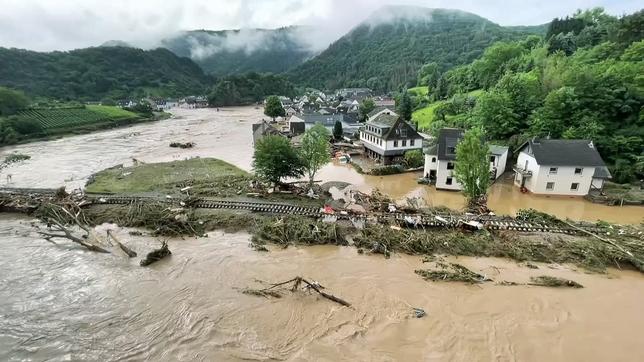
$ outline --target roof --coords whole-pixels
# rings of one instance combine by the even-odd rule
[[[357,119],[354,117],[349,116],[345,114],[332,114],[328,115],[316,114],[300,114],[293,116],[309,124],[315,124],[319,123],[327,127],[331,127],[334,126],[335,122],[338,121],[342,122],[344,125],[353,126],[353,125],[357,126],[359,125]],[[297,122],[297,120],[292,118],[292,122]]]
[[[489,145],[490,153],[493,155],[502,155],[508,151],[508,147],[504,146],[494,145]]]
[[[606,166],[599,166],[601,167],[596,167],[593,176],[593,178],[604,178],[609,179],[607,178],[612,178],[612,176]]]
[[[393,115],[383,113],[372,119],[367,122],[367,124],[377,127],[382,128],[387,127],[391,127],[395,124],[398,119],[398,117]]]
[[[381,106],[376,106],[372,111],[368,113],[368,118],[370,118],[381,112],[385,110],[389,110],[390,112],[395,114],[395,111],[391,108],[393,107]]]
[[[427,155],[437,155],[437,145],[435,144],[431,145],[427,145],[429,146],[423,148],[423,153]]]
[[[438,140],[438,153],[437,151],[438,160],[456,160],[456,155],[455,151],[451,153],[451,148],[455,149],[458,142],[462,139],[464,135],[464,131],[461,129],[448,128],[444,128],[439,131]]]
[[[518,148],[520,152],[529,147],[528,153],[533,156],[539,165],[558,166],[590,166],[605,167],[605,164],[599,153],[590,140],[569,140],[555,139],[534,139],[526,142]]]

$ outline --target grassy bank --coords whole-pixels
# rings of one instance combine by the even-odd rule
[[[86,187],[86,192],[95,193],[144,193],[153,192],[169,194],[179,192],[181,188],[189,187],[192,194],[204,196],[231,196],[243,192],[250,192],[250,182],[253,178],[252,175],[226,162],[217,159],[207,158],[195,158],[187,160],[162,163],[146,164],[130,167],[116,167],[101,171],[91,178]]]

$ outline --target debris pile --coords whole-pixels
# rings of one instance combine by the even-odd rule
[[[182,143],[178,142],[171,142],[169,146],[173,148],[177,148],[186,149],[193,148],[196,144],[197,143],[191,142]]]

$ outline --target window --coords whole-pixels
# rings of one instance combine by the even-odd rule
[[[554,187],[555,183],[553,182],[548,182],[546,185],[546,190],[554,190]]]
[[[412,138],[410,141],[410,146],[414,146],[415,142],[414,138],[413,140]]]
[[[490,156],[490,162],[494,163],[495,161],[495,156]]]
[[[396,139],[394,142],[394,147],[398,147],[398,142]]]
[[[579,183],[572,183],[571,186],[571,191],[577,191],[579,188]]]
[[[582,175],[583,169],[584,168],[575,168],[575,175]]]
[[[447,177],[446,180],[446,185],[452,185],[453,181],[453,178],[451,177]]]
[[[452,162],[448,162],[447,165],[447,169],[449,170],[453,170],[454,168],[454,163]]]
[[[407,141],[406,140],[402,140],[402,147],[406,147],[407,143]]]
[[[436,162],[436,157],[432,157],[431,162],[434,163]]]
[[[405,128],[401,128],[401,136],[403,137],[407,137],[407,129]]]
[[[551,167],[549,170],[549,174],[557,174],[558,168],[556,167]]]
[[[449,154],[455,154],[455,147],[448,147],[447,149]]]

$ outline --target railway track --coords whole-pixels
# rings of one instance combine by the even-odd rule
[[[344,213],[336,213],[330,218],[373,220],[410,227],[457,227],[460,223],[470,221],[480,221],[487,230],[506,230],[518,232],[542,232],[568,234],[579,234],[580,230],[553,225],[524,222],[505,217],[464,215],[436,214],[427,215],[399,213],[373,213],[365,215],[351,215]],[[190,202],[190,207],[205,209],[239,210],[280,215],[294,215],[312,217],[321,217],[328,216],[316,208],[278,203],[246,201],[238,201],[214,199],[198,199]],[[154,196],[121,196],[102,194],[86,194],[84,198],[94,204],[102,204],[125,205],[140,202],[153,202],[181,206],[185,206],[184,200],[176,198],[162,198]],[[56,189],[18,188],[0,188],[0,197],[27,196],[52,196],[56,193]],[[585,227],[586,231],[595,232],[597,229]]]

